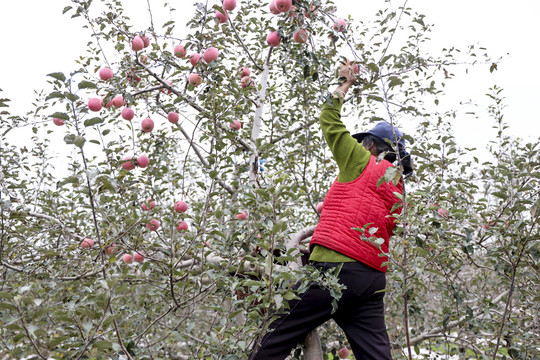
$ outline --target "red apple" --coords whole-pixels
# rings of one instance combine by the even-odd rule
[[[142,154],[144,155],[140,155],[137,159],[137,165],[141,168],[146,168],[148,165],[150,160],[146,154]]]
[[[141,123],[141,127],[143,132],[150,132],[152,131],[154,127],[154,123],[152,119],[148,118],[145,118]]]
[[[188,207],[187,203],[183,201],[177,201],[174,206],[174,210],[177,212],[182,212],[182,213],[187,211]]]
[[[280,14],[280,10],[277,9],[276,4],[276,0],[272,0],[269,6],[270,8],[270,12],[275,15],[276,15]]]
[[[178,123],[179,119],[179,114],[175,112],[169,112],[167,117],[168,121],[174,124]]]
[[[160,227],[160,223],[159,220],[155,219],[151,219],[146,225],[147,228],[151,231],[155,231]]]
[[[130,156],[126,156],[124,159],[124,161],[121,166],[122,166],[124,169],[129,171],[134,169],[135,167],[135,163],[134,165],[133,158]]]
[[[122,260],[123,258],[123,261],[127,264],[131,263],[133,259],[133,257],[129,254],[124,254]]]
[[[231,11],[235,9],[236,5],[236,0],[224,0],[223,3],[223,8],[228,11]]]
[[[281,13],[286,12],[287,12],[291,9],[292,5],[292,0],[275,0],[275,5],[276,9],[280,11]]]
[[[104,106],[105,108],[109,108],[113,106],[113,99],[110,99]],[[103,97],[101,100],[101,101],[103,105],[106,97]]]
[[[188,226],[187,222],[183,221],[182,221],[177,225],[176,229],[179,231],[184,230],[188,230]]]
[[[235,119],[233,122],[229,123],[229,127],[233,130],[240,130],[242,126],[242,124],[239,120]]]
[[[134,118],[134,110],[130,108],[127,107],[122,110],[121,115],[123,119],[130,121]]]
[[[249,76],[251,73],[250,69],[247,67],[243,67],[241,68],[240,69],[240,77],[242,78],[246,76]]]
[[[442,217],[447,217],[448,215],[448,210],[447,210],[443,208],[439,208],[437,211],[438,215]]]
[[[346,30],[347,26],[347,22],[343,19],[337,19],[334,24],[333,26],[334,30],[339,31],[337,32],[342,32]]]
[[[226,10],[223,10],[223,12],[216,10],[215,15],[216,18],[218,19],[219,23],[223,23],[227,22],[229,16]]]
[[[145,54],[139,56],[139,62],[143,64],[148,64],[149,61],[147,55],[143,55]]]
[[[143,41],[144,48],[148,47],[150,43],[150,38],[145,34],[141,36],[141,38]]]
[[[93,246],[94,244],[93,240],[89,238],[85,238],[81,243],[80,246],[83,248],[89,248]]]
[[[322,212],[323,208],[323,202],[319,202],[316,207],[317,212],[320,213]]]
[[[190,56],[190,64],[191,62],[192,66],[196,66],[199,61],[200,61],[201,55],[202,54],[196,53],[192,53]]]
[[[105,68],[100,69],[99,74],[100,79],[105,81],[110,79],[113,78],[113,71],[109,68],[105,67]]]
[[[90,98],[88,102],[88,106],[90,110],[96,112],[101,110],[102,106],[102,100],[98,98]]]
[[[60,126],[64,125],[64,122],[65,120],[57,118],[53,118],[52,120],[55,125]]]
[[[299,31],[293,34],[293,40],[298,43],[306,43],[309,37],[307,31],[304,29],[300,29]]]
[[[116,250],[117,245],[114,243],[112,244],[105,249],[105,254],[109,256],[113,254],[117,249]]]
[[[240,220],[246,220],[247,218],[247,213],[246,215],[245,211],[242,211],[235,216],[235,217]]]
[[[347,65],[353,65],[353,72],[356,74],[358,74],[360,71],[359,65],[355,63],[354,64],[354,59],[353,61],[349,60],[347,60]]]
[[[142,38],[138,35],[134,37],[132,41],[132,50],[135,51],[139,51],[143,49],[144,47],[144,42]]]
[[[182,58],[184,58],[186,55],[186,51],[183,45],[179,44],[181,45],[176,45],[174,48],[174,52],[175,56]]]
[[[202,82],[202,77],[197,73],[191,73],[188,78],[188,81],[190,85],[195,86],[199,86]]]
[[[349,350],[345,347],[338,351],[338,355],[340,359],[344,359],[348,358],[350,354]]]
[[[126,76],[127,80],[131,83],[136,83],[140,82],[142,78],[138,75],[137,74],[134,70],[126,72]]]
[[[277,31],[273,31],[267,35],[266,41],[268,45],[272,46],[270,47],[275,47],[279,45],[280,43],[280,37]]]
[[[148,198],[145,202],[141,203],[141,208],[146,211],[150,211],[151,210],[156,206],[156,202],[150,198]]]
[[[111,104],[117,108],[119,108],[125,105],[125,102],[122,95],[116,95],[113,99]]]
[[[206,62],[207,63],[209,63],[217,59],[219,55],[219,52],[217,48],[213,47],[209,47],[204,53],[203,58]]]
[[[241,80],[241,84],[240,84],[242,88],[252,87],[253,83],[252,79],[248,76],[243,76]]]
[[[144,257],[142,253],[135,251],[133,254],[133,259],[134,261],[139,263],[143,263],[145,258]]]

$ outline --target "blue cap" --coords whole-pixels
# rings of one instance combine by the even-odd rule
[[[383,121],[377,123],[374,128],[366,132],[359,133],[352,135],[360,144],[364,137],[369,134],[373,135],[383,140],[388,139],[394,144],[397,136],[399,145],[403,148],[405,147],[405,140],[403,139],[403,135],[398,128],[394,126],[393,130],[391,125],[387,122]],[[395,131],[395,136],[393,135]]]

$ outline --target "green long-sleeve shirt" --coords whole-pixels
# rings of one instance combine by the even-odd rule
[[[355,139],[351,135],[341,120],[341,112],[342,104],[338,98],[332,98],[332,105],[325,103],[322,108],[319,120],[322,131],[339,168],[339,172],[337,180],[341,182],[349,182],[358,178],[366,167],[370,159],[371,153]],[[320,245],[315,245],[311,251],[310,260],[321,262],[352,262],[356,260]]]

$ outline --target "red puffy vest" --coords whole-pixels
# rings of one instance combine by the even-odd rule
[[[387,253],[389,248],[389,238],[395,225],[395,218],[391,214],[392,207],[400,201],[393,192],[403,193],[401,180],[396,187],[393,183],[384,183],[377,188],[376,183],[384,174],[387,168],[393,166],[390,162],[383,160],[377,163],[375,156],[371,156],[369,163],[358,178],[350,182],[342,183],[335,180],[325,197],[320,220],[310,242],[310,247],[316,244],[324,246],[354,259],[382,272],[386,272],[387,267],[381,265],[389,259],[385,256],[380,256],[380,250],[369,241],[361,239],[361,232],[352,228],[363,228],[366,224],[370,224],[363,233],[367,237],[383,238],[384,242],[381,246],[383,252]],[[379,229],[371,236],[368,230],[374,227]],[[400,207],[393,213],[401,213]]]

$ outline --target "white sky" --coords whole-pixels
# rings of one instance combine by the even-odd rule
[[[408,5],[417,11],[426,15],[426,22],[436,24],[431,37],[434,51],[450,46],[463,47],[469,44],[479,44],[487,48],[493,58],[507,55],[495,73],[490,74],[488,65],[469,69],[468,75],[462,70],[456,72],[457,79],[448,86],[444,106],[451,108],[462,102],[472,99],[480,105],[480,110],[484,110],[489,102],[484,94],[495,84],[503,88],[506,101],[505,120],[510,126],[510,134],[533,141],[540,137],[540,117],[534,105],[540,103],[540,75],[537,64],[540,54],[540,48],[536,36],[540,35],[540,0],[461,0],[447,1],[425,0],[409,0]],[[29,110],[34,97],[33,91],[45,88],[46,74],[58,71],[68,72],[75,68],[74,60],[86,51],[87,34],[82,30],[82,20],[60,14],[63,8],[71,3],[66,0],[45,1],[41,0],[4,1],[0,13],[0,31],[3,35],[0,62],[0,88],[4,90],[0,95],[11,99],[11,113],[22,114]],[[484,111],[479,118],[463,113],[455,122],[455,133],[461,146],[469,146],[487,141],[493,124]],[[376,0],[353,2],[349,0],[336,0],[337,16],[344,17],[349,13],[362,20],[368,20],[377,9],[385,6],[384,0]],[[178,9],[177,25],[185,24],[188,15],[193,13],[191,0],[177,0],[172,2]],[[143,20],[147,13],[145,0],[129,0],[129,6],[139,10],[128,15]],[[396,7],[402,1],[392,0]],[[240,7],[243,0],[237,0]]]

